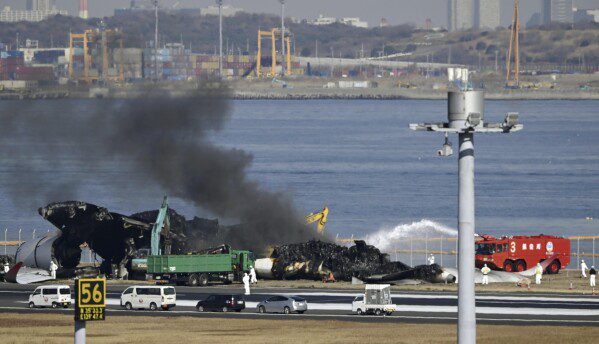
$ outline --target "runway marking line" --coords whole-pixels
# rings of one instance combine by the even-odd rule
[[[569,320],[563,319],[511,319],[493,318],[477,317],[477,321],[500,322],[544,323],[577,324],[599,324],[599,320],[585,320],[573,319]],[[332,314],[290,314],[286,315],[273,313],[226,313],[227,315],[240,317],[249,316],[274,317],[304,317],[349,318],[370,319],[376,316],[353,315],[343,314],[338,315]],[[168,316],[168,314],[183,314],[204,315],[208,316],[212,314],[221,314],[223,313],[210,312],[200,313],[196,311],[176,311],[160,312],[145,310],[130,311],[122,309],[110,309],[110,312],[117,312],[122,313],[129,312],[149,314],[163,316]],[[382,317],[382,319],[402,319],[433,320],[457,320],[457,317],[428,316],[393,315]],[[0,310],[16,310],[38,312],[71,312],[73,309],[65,309],[37,308],[33,309],[17,307],[0,307]]]

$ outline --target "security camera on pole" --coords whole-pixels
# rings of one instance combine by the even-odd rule
[[[458,240],[459,279],[458,294],[458,344],[474,344],[476,340],[476,322],[474,281],[475,259],[475,203],[474,180],[474,133],[510,133],[523,129],[523,125],[518,124],[518,113],[507,113],[503,123],[484,123],[484,92],[471,90],[468,86],[464,86],[460,91],[448,91],[448,122],[438,123],[410,124],[410,130],[440,132],[446,135],[445,145],[437,154],[443,156],[448,156],[452,155],[451,146],[447,138],[448,134],[457,133],[459,138],[459,160],[458,229],[459,233]]]

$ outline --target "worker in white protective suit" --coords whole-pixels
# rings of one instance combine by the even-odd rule
[[[581,266],[580,264],[581,270],[581,275],[583,278],[587,278],[586,271],[588,268],[588,267],[584,260],[581,260]]]
[[[540,263],[537,263],[537,265],[535,269],[535,283],[540,286],[543,273],[543,268],[542,268]]]
[[[250,283],[253,284],[257,284],[258,281],[257,278],[255,270],[253,266],[250,266],[250,274],[249,272],[250,279]]]
[[[489,274],[491,270],[487,265],[488,264],[484,264],[484,266],[481,270],[482,274],[483,274],[482,283],[484,285],[488,285],[489,281],[488,274]]]
[[[597,274],[596,270],[594,266],[593,265],[589,271],[590,281],[590,285],[591,287],[595,287],[596,285],[596,274]]]
[[[431,265],[435,264],[435,256],[433,254],[429,254],[431,255],[428,258],[428,264]]]
[[[50,271],[51,277],[54,279],[56,279],[56,272],[58,268],[58,265],[54,262],[53,258],[50,263],[49,269]]]
[[[245,272],[242,280],[244,285],[245,291],[245,295],[250,295],[250,278],[248,274],[246,273]]]

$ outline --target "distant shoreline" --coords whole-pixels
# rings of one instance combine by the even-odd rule
[[[400,91],[388,89],[345,90],[341,92],[337,90],[325,90],[321,91],[285,89],[271,89],[273,90],[245,91],[233,91],[229,98],[233,100],[443,100],[447,99],[447,91],[427,92],[406,90]],[[517,91],[513,92],[487,92],[484,99],[492,100],[599,100],[599,92],[592,92],[582,91],[578,92],[568,91],[555,92],[545,91]],[[0,100],[26,100],[49,99],[93,99],[88,91],[73,91],[69,92],[63,91],[39,91],[28,93],[0,93]],[[121,99],[131,98],[141,94],[139,90],[112,90],[102,97]]]
[[[275,93],[249,92],[235,92],[231,98],[237,100],[443,100],[447,99],[447,92],[423,94],[408,94],[404,93],[400,94],[376,93],[355,93],[351,92],[345,93],[313,93],[309,92],[287,93],[279,92]],[[535,92],[519,92],[517,93],[486,93],[485,99],[490,100],[599,100],[599,93],[579,92],[554,93],[548,92],[539,93]]]

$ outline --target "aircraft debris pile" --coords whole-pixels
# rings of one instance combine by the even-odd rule
[[[353,276],[362,279],[374,275],[386,274],[409,270],[409,266],[401,262],[391,262],[388,255],[381,253],[375,246],[368,245],[363,241],[356,241],[356,245],[349,248],[332,243],[314,240],[305,243],[277,246],[270,255],[274,260],[272,271],[275,278],[290,279],[318,279],[332,271],[336,280],[351,281]]]
[[[353,283],[387,283],[396,284],[408,282],[412,283],[425,281],[434,283],[455,282],[455,277],[445,271],[438,265],[424,265],[411,267],[401,262],[391,262],[388,255],[383,253],[377,248],[362,241],[356,241],[354,246],[346,247],[327,242],[314,240],[304,243],[276,246],[269,258],[260,259],[256,260],[256,269],[261,278],[272,279],[330,279],[331,273],[335,280],[351,281]]]

